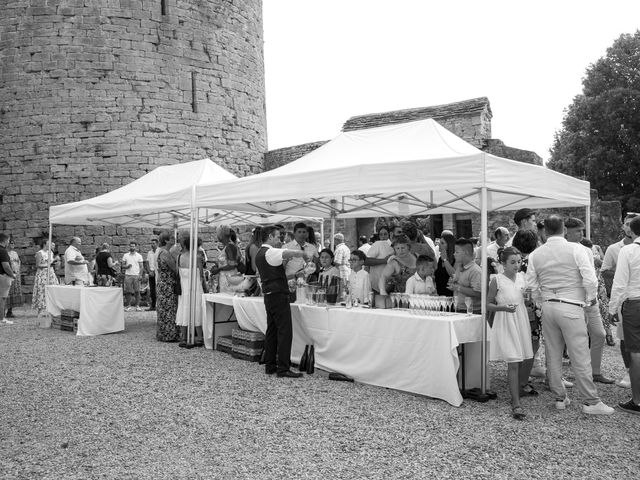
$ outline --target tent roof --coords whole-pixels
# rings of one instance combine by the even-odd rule
[[[210,183],[197,186],[197,206],[222,208],[269,213],[282,213],[312,216],[329,216],[333,210],[339,218],[473,212],[480,212],[480,188],[488,189],[487,210],[513,210],[524,207],[541,208],[590,205],[589,183],[538,166],[505,159],[482,152],[455,135],[431,119],[340,133],[336,138],[297,160],[274,170],[236,180],[231,187],[223,190]]]
[[[189,226],[193,186],[216,183],[219,189],[224,189],[226,183],[234,181],[237,177],[209,159],[205,159],[167,166],[160,166],[143,176],[122,187],[99,196],[76,202],[50,207],[50,223],[55,224],[86,225],[108,225],[112,224],[135,227],[173,227],[184,228]],[[200,222],[206,224],[257,224],[275,222],[282,222],[290,220],[288,214],[274,217],[264,214],[247,213],[219,210],[201,209],[200,214]]]

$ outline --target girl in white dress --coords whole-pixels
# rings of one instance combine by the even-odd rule
[[[487,300],[487,311],[496,313],[490,333],[490,361],[502,360],[508,363],[508,380],[509,388],[512,399],[512,414],[514,418],[521,420],[526,416],[520,405],[521,370],[525,373],[521,366],[523,360],[533,357],[529,319],[524,301],[523,293],[525,288],[524,276],[519,272],[521,264],[521,257],[519,251],[512,247],[503,249],[500,255],[500,262],[504,268],[504,272],[495,276],[490,282]]]
[[[181,339],[179,343],[179,347],[184,348],[190,348],[187,337],[191,293],[189,289],[191,271],[189,267],[190,237],[187,233],[182,239],[182,251],[178,258],[177,264],[179,273],[182,293],[178,297],[178,304],[176,318],[176,325],[180,326],[180,333]],[[196,262],[196,293],[194,325],[195,329],[195,333],[194,346],[199,347],[204,346],[204,342],[202,324],[202,309],[203,279],[204,259],[200,251],[198,250]]]

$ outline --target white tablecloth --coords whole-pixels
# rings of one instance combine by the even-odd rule
[[[123,293],[121,288],[111,287],[90,287],[60,286],[48,285],[46,289],[47,310],[51,315],[59,316],[64,308],[79,311],[77,336],[90,336],[124,331]]]
[[[482,319],[480,315],[427,316],[413,315],[406,311],[339,307],[319,307],[300,304],[291,304],[293,330],[292,361],[298,362],[306,344],[315,344],[315,359],[317,367],[330,372],[339,372],[353,377],[356,381],[411,392],[442,399],[458,407],[462,402],[456,375],[459,367],[457,348],[460,343],[481,342]],[[239,327],[248,330],[266,332],[266,315],[262,298],[248,298],[214,294],[208,300],[227,304],[232,301]],[[479,363],[479,357],[472,362]]]

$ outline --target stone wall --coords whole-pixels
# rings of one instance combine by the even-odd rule
[[[210,157],[239,176],[262,171],[266,139],[262,13],[262,0],[57,0],[11,0],[0,8],[0,229],[14,235],[17,249],[25,264],[28,286],[33,270],[34,243],[48,231],[48,206],[94,197],[130,182],[158,166]],[[54,226],[54,232],[62,251],[73,234],[84,238],[83,253],[88,256],[103,239],[115,245],[117,252],[132,237],[147,242],[152,231],[128,230],[118,227],[97,228]]]

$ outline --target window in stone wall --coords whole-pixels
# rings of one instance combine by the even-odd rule
[[[196,76],[196,72],[192,72],[191,74],[192,92],[192,111],[195,113],[199,112],[198,111],[197,94],[197,87],[196,83],[197,79]]]
[[[168,15],[169,8],[168,1],[169,0],[161,0],[161,14],[164,15]]]
[[[471,219],[456,219],[456,237],[459,238],[463,237],[464,238],[470,238],[473,236],[472,221]]]

